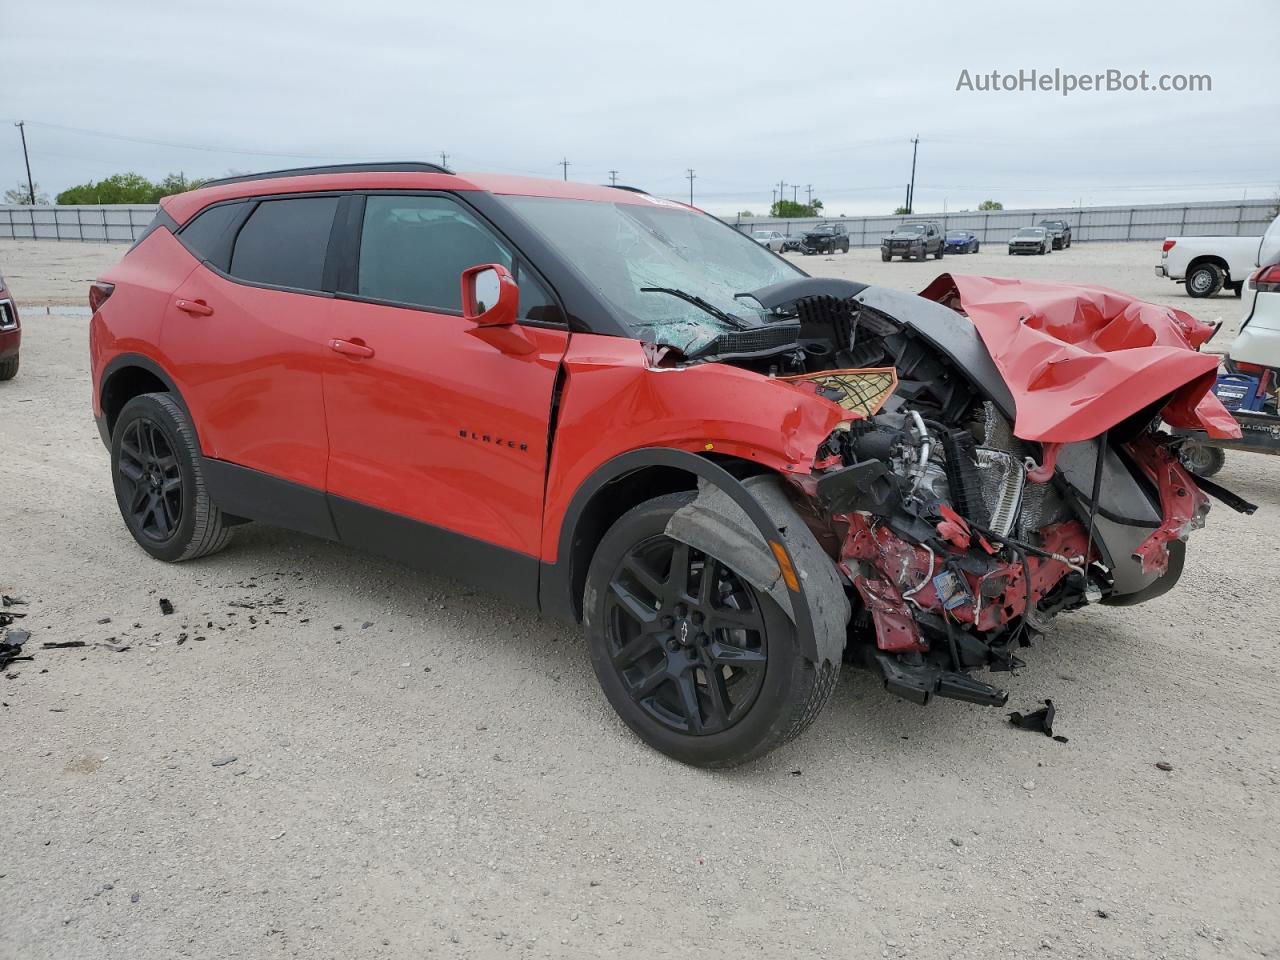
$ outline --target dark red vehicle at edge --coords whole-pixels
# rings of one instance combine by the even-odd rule
[[[234,178],[169,198],[143,238],[91,288],[94,413],[109,451],[121,515],[140,546],[161,560],[189,560],[225,546],[236,524],[256,519],[361,547],[490,588],[545,612],[584,623],[595,671],[618,714],[648,743],[685,762],[717,767],[750,760],[803,731],[823,706],[845,661],[879,670],[889,691],[922,704],[935,695],[1001,705],[1006,695],[969,672],[1020,666],[1016,653],[1058,612],[1093,602],[1132,604],[1166,592],[1182,572],[1185,536],[1204,521],[1209,493],[1242,510],[1252,506],[1185,471],[1155,421],[1227,432],[1235,427],[1209,390],[1217,360],[1197,352],[1212,330],[1185,314],[1101,289],[942,275],[921,297],[843,280],[815,278],[696,209],[629,189],[454,172],[428,164],[390,163],[296,170]]]
[[[17,307],[2,275],[0,275],[0,381],[12,380],[18,373],[20,362],[21,328]]]

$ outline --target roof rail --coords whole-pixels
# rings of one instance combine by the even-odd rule
[[[443,166],[426,162],[411,162],[374,162],[328,165],[292,168],[233,176],[208,181],[201,186],[214,186],[261,180],[290,177],[352,173],[402,172],[454,174],[451,170]]]
[[[620,184],[609,184],[607,185],[601,185],[621,190],[644,195],[649,195],[648,191],[642,189],[637,187]]]

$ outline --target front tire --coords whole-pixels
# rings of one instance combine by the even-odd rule
[[[0,381],[7,381],[13,379],[18,373],[20,364],[19,359],[19,354],[13,356],[0,361]]]
[[[169,393],[156,393],[137,396],[124,405],[111,433],[111,467],[117,503],[126,525],[138,544],[154,558],[170,562],[181,562],[214,553],[228,545],[232,532],[223,513],[209,498],[201,467],[199,444],[187,413]]]
[[[802,733],[822,709],[834,686],[839,667],[828,663],[816,665],[801,652],[793,623],[769,596],[748,584],[727,563],[665,536],[669,518],[696,496],[690,491],[647,500],[623,515],[604,536],[590,565],[584,598],[584,623],[592,664],[603,691],[620,718],[647,744],[682,763],[712,768],[732,767],[757,758]]]

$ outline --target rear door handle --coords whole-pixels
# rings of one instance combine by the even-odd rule
[[[215,311],[204,300],[194,300],[178,299],[175,304],[178,309],[194,316],[211,316]]]
[[[340,339],[331,339],[328,346],[336,352],[351,357],[364,359],[371,358],[375,355],[375,351],[362,342],[356,342]]]

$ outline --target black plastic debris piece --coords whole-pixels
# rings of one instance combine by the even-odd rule
[[[21,598],[8,595],[0,595],[0,603],[5,607],[10,607],[16,605],[26,605],[27,601]]]
[[[174,612],[174,607],[171,601],[166,598],[159,598],[159,606],[160,610],[163,615],[172,615]]]
[[[75,640],[77,641],[46,642],[42,643],[42,649],[54,649],[77,648],[86,646],[85,641]]]
[[[1056,712],[1052,699],[1045,699],[1045,707],[1028,714],[1024,714],[1016,711],[1009,714],[1008,717],[1011,724],[1021,729],[1040,732],[1049,737],[1054,736],[1052,727]]]
[[[1173,765],[1166,761],[1159,761],[1154,765],[1159,769],[1163,771],[1168,772],[1173,770]]]
[[[96,622],[100,625],[108,624],[112,621],[110,617],[105,617],[100,619]]]
[[[13,623],[16,619],[24,618],[27,614],[15,611],[0,611],[0,627],[6,627]]]
[[[1060,743],[1069,743],[1069,738],[1061,735],[1054,735],[1052,739]]]
[[[185,632],[181,632],[178,636],[176,641],[177,645],[182,645],[186,643],[189,635]]]
[[[24,656],[22,652],[23,645],[30,639],[30,632],[22,630],[11,630],[0,641],[0,670],[6,668],[10,663],[20,660],[31,660],[31,656]]]

